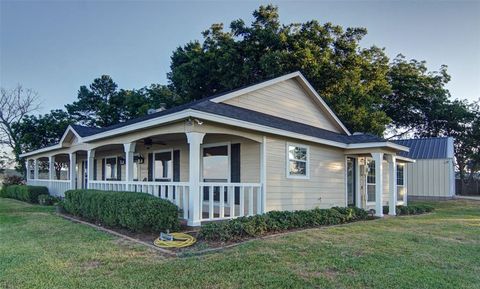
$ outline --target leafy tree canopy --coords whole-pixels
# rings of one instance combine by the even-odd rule
[[[388,81],[389,61],[383,50],[376,47],[362,48],[358,45],[367,32],[364,28],[344,28],[330,23],[321,24],[317,21],[280,25],[277,7],[269,5],[260,7],[253,15],[255,19],[249,27],[241,19],[231,22],[229,31],[225,31],[222,24],[215,24],[203,34],[204,42],[193,41],[175,50],[171,58],[171,71],[168,75],[172,88],[187,101],[197,99],[299,70],[303,73],[322,97],[329,103],[339,116],[352,131],[361,131],[382,134],[390,119],[382,109],[383,97],[391,92],[391,87]]]
[[[178,98],[167,86],[156,84],[136,90],[128,90],[122,89],[118,90],[118,86],[109,75],[103,75],[95,79],[89,87],[85,86],[81,86],[78,92],[78,100],[65,106],[68,113],[78,124],[95,127],[103,127],[115,124],[121,122],[146,114],[149,108],[158,108],[163,105],[168,108],[178,104]]]
[[[20,137],[19,141],[21,145],[21,151],[25,152],[42,148],[59,142],[60,139],[69,125],[74,123],[73,118],[66,112],[62,110],[52,110],[51,112],[44,115],[34,116],[36,115],[29,115],[23,118],[22,122],[14,126],[14,132]]]

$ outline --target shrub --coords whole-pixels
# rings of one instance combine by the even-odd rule
[[[12,198],[15,199],[31,203],[38,203],[38,196],[44,194],[48,195],[49,193],[47,187],[40,186],[18,185],[9,185],[11,186],[4,187],[2,191],[2,197]]]
[[[399,215],[412,215],[421,214],[429,212],[432,212],[434,209],[434,207],[427,205],[420,204],[416,205],[398,206],[396,206],[396,214]],[[383,213],[388,215],[389,211],[389,206],[383,206]]]
[[[20,176],[14,175],[7,175],[3,180],[2,184],[4,188],[5,187],[13,185],[20,185],[24,183],[24,179]]]
[[[42,194],[38,196],[38,203],[41,205],[53,205],[59,202],[60,200],[60,199],[54,196],[53,196],[46,194]]]
[[[324,225],[332,225],[367,219],[368,214],[365,210],[356,208],[340,208],[337,207],[329,209],[321,209],[290,211],[272,211],[262,215],[257,215],[249,217],[243,217],[221,222],[214,222],[203,225],[200,230],[199,238],[212,241],[232,241],[242,239],[248,237],[255,237],[274,232],[280,232],[293,229],[297,229],[313,227]]]
[[[65,198],[62,205],[66,212],[76,216],[79,216],[94,222],[98,222],[110,227],[119,227],[138,232],[154,232],[169,230],[177,230],[179,227],[179,210],[177,206],[167,200],[161,199],[145,193],[100,191],[94,190],[70,190],[65,193]]]

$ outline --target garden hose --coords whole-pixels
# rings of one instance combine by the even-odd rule
[[[163,240],[159,238],[161,237],[157,238],[154,242],[154,245],[161,248],[180,248],[187,247],[193,245],[196,241],[196,239],[192,236],[188,234],[182,233],[171,233],[172,237],[173,235],[173,240]]]

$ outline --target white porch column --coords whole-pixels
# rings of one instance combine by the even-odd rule
[[[87,188],[90,189],[92,188],[91,183],[95,178],[94,173],[95,149],[89,149],[91,150],[87,150]]]
[[[70,169],[70,189],[75,189],[76,187],[76,153],[69,153]]]
[[[262,192],[262,200],[261,211],[262,213],[266,213],[266,193],[267,183],[266,185],[267,179],[266,166],[267,158],[266,153],[267,155],[267,140],[266,136],[263,136],[263,140],[262,140],[260,152],[261,156],[260,165],[260,175],[261,173],[260,180],[262,188],[261,190]]]
[[[376,180],[375,187],[375,215],[378,217],[383,217],[383,153],[372,153],[372,158],[374,159],[375,163],[375,182]]]
[[[55,156],[49,156],[49,179],[50,181],[55,180]]]
[[[38,159],[34,159],[34,178],[35,180],[39,178],[39,161]]]
[[[200,199],[200,159],[201,153],[200,146],[203,142],[203,139],[206,133],[192,132],[186,132],[187,140],[189,144],[189,201],[189,213],[188,226],[200,226],[201,222],[200,217],[201,212],[200,207],[201,206]]]
[[[125,155],[126,179],[127,184],[126,185],[126,191],[130,190],[130,183],[133,182],[133,171],[134,157],[134,153],[136,144],[137,143],[134,142],[130,143],[125,143],[124,146]]]
[[[28,182],[29,179],[31,179],[30,172],[30,163],[28,158],[25,162],[26,172],[26,181]]]
[[[389,215],[394,216],[396,215],[397,193],[397,177],[396,156],[394,155],[387,155],[387,160],[389,164]]]

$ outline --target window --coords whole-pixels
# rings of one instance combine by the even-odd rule
[[[220,182],[224,183],[230,181],[230,147],[228,143],[224,145],[220,145],[203,147],[202,158],[202,177],[204,182]],[[213,186],[213,198],[215,202],[220,202],[220,197],[221,187]],[[209,188],[205,187],[203,194],[203,200],[208,202],[209,198]],[[226,186],[223,191],[224,197],[224,203],[228,203],[228,191]]]
[[[116,179],[117,167],[117,158],[115,157],[109,157],[105,159],[105,176],[106,180],[111,180]]]
[[[203,178],[204,182],[229,182],[230,171],[229,164],[229,145],[220,145],[222,146],[203,147]]]
[[[138,181],[139,175],[140,164],[139,163],[139,154],[134,154],[134,156],[133,161],[134,159],[133,166],[133,180]]]
[[[309,176],[308,172],[309,166],[308,167],[309,153],[309,148],[306,146],[300,146],[291,144],[287,144],[287,177],[292,178],[308,178]]]
[[[28,161],[28,164],[30,172],[30,179],[35,179],[35,166],[34,161]]]
[[[375,166],[375,161],[371,159],[370,159],[368,160],[367,161],[367,176],[366,180],[367,188],[367,203],[370,203],[375,202],[376,198],[376,187]]]
[[[404,168],[405,168],[403,164],[397,164],[397,202],[404,202],[405,192],[405,185],[404,172]]]
[[[154,175],[155,181],[168,181],[172,180],[173,174],[173,162],[172,151],[169,151],[165,152],[159,152],[154,154]]]
[[[356,172],[355,168],[356,164],[356,159],[354,158],[349,158],[351,157],[347,158],[347,205],[350,206],[355,206],[356,200],[355,201],[356,197],[355,191],[356,193],[355,182],[355,177]]]

